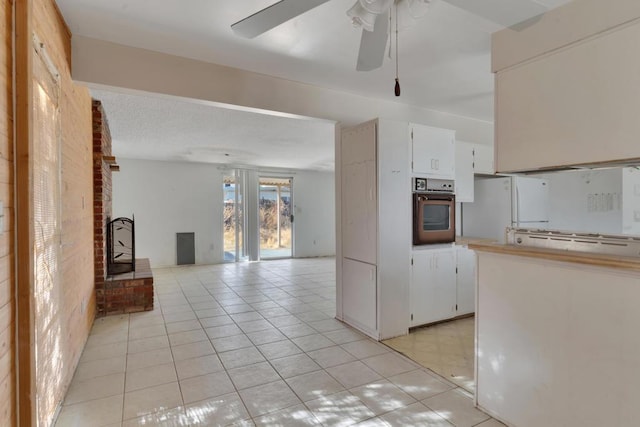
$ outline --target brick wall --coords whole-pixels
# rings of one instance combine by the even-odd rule
[[[96,301],[97,315],[102,316],[106,314],[105,299],[105,280],[107,276],[106,259],[106,222],[112,215],[112,172],[109,164],[104,160],[104,156],[111,156],[111,137],[106,115],[100,101],[93,99],[92,106],[93,128],[93,175],[94,197],[93,203],[94,215],[94,245]]]
[[[95,288],[96,292],[96,313],[98,317],[109,315],[153,310],[153,279],[149,263],[147,259],[136,260],[136,271],[109,277],[107,271],[106,244],[106,227],[107,219],[112,217],[112,163],[105,161],[105,157],[112,157],[112,143],[107,118],[100,101],[92,100],[93,132],[93,177],[94,197],[93,201],[94,225]]]

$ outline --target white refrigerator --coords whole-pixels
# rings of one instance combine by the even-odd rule
[[[516,227],[538,229],[547,229],[549,222],[549,184],[546,179],[527,177],[500,177],[498,178],[478,178],[475,182],[474,203],[462,203],[462,234],[468,237],[491,238],[501,243],[505,243],[505,228],[510,227]]]

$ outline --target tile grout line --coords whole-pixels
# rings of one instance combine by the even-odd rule
[[[127,379],[128,358],[129,350],[129,337],[131,329],[131,316],[127,314],[127,338],[125,348],[125,366],[123,386],[122,410],[121,425],[125,420],[125,407]]]

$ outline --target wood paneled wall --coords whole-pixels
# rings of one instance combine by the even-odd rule
[[[30,176],[22,169],[35,167],[28,152],[33,136],[31,119],[24,121],[30,110],[23,105],[32,101],[27,95],[31,89],[31,70],[27,78],[20,76],[20,70],[30,70],[29,57],[32,53],[31,38],[32,32],[42,44],[42,48],[51,64],[59,72],[59,118],[61,155],[60,159],[61,185],[59,204],[61,221],[60,226],[59,279],[53,288],[47,289],[47,305],[45,311],[33,295],[33,274],[26,282],[19,277],[29,276],[29,272],[20,267],[18,281],[18,315],[20,319],[31,320],[30,326],[19,330],[19,360],[21,365],[28,364],[30,369],[20,369],[18,405],[21,425],[50,425],[70,383],[95,316],[93,245],[93,205],[91,98],[87,89],[73,83],[70,74],[71,35],[53,0],[18,0],[16,13],[17,67],[17,82],[18,106],[16,113],[20,162],[16,165],[19,188],[25,189],[25,177]],[[18,241],[33,241],[32,215],[19,215],[18,220]],[[25,191],[19,194],[18,207],[25,207],[24,212],[29,212],[29,206],[38,205],[38,200],[23,201]],[[56,342],[55,351],[46,352],[52,341]],[[18,246],[18,257],[26,255]],[[22,224],[26,221],[32,221],[27,228]],[[40,355],[36,363],[35,354]]]
[[[12,0],[0,0],[0,19],[2,31],[2,40],[0,44],[0,198],[5,208],[0,212],[2,225],[0,232],[0,425],[5,426],[15,425],[16,421],[15,406],[16,401],[15,386],[15,340],[14,289],[13,212],[13,102],[12,67],[12,34],[13,30],[12,15]]]

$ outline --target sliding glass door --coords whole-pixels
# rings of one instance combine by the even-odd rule
[[[233,174],[226,175],[223,179],[223,201],[224,205],[223,216],[223,235],[224,257],[224,262],[233,262],[246,260],[246,230],[243,198],[244,190],[244,181],[242,171],[234,171]]]
[[[259,221],[260,243],[260,259],[267,259],[292,257],[293,244],[293,223],[292,178],[268,177],[259,177]]]

